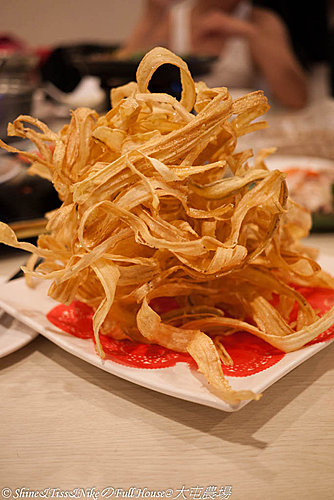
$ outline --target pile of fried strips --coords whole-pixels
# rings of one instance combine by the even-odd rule
[[[298,349],[333,325],[334,313],[333,309],[320,317],[293,285],[333,289],[334,281],[315,261],[315,252],[301,245],[300,240],[308,234],[311,224],[310,213],[288,198],[285,176],[279,171],[269,171],[264,160],[274,149],[261,150],[254,159],[252,150],[236,152],[238,137],[264,127],[266,123],[257,119],[270,108],[262,91],[253,92],[233,101],[226,87],[209,88],[202,82],[195,84],[184,61],[166,49],[157,47],[145,55],[138,67],[136,81],[111,91],[112,109],[100,116],[92,109],[80,108],[72,112],[72,120],[58,133],[54,133],[44,124],[29,116],[21,116],[8,126],[9,135],[30,139],[38,147],[39,153],[23,152],[1,142],[7,151],[23,154],[31,163],[30,173],[51,180],[62,202],[61,207],[47,214],[47,232],[39,237],[37,246],[18,241],[13,231],[2,222],[0,228],[0,242],[32,252],[32,256],[24,269],[28,282],[33,276],[52,281],[48,295],[66,305],[76,299],[88,304],[94,309],[93,325],[97,352],[104,357],[98,331],[115,338],[158,344],[179,352],[189,352],[215,393],[230,404],[261,397],[248,390],[234,391],[224,377],[221,363],[231,364],[232,360],[224,347],[224,337],[238,331],[249,332],[285,352]],[[166,93],[149,93],[148,85],[152,75],[159,66],[167,63],[175,65],[180,69],[182,93],[180,102]],[[152,299],[172,296],[179,304],[176,309],[160,315],[150,306]],[[288,318],[296,303],[298,307],[297,319],[292,325]],[[271,305],[274,293],[278,299],[278,306]],[[37,258],[43,262],[36,267]]]

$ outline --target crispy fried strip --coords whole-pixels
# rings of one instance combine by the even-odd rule
[[[181,103],[186,110],[191,111],[195,103],[195,86],[188,68],[186,64],[182,59],[171,52],[167,49],[162,47],[156,47],[145,55],[138,66],[136,78],[137,78],[138,88],[139,92],[143,93],[147,92],[149,82],[153,74],[160,65],[167,64],[173,64],[180,68],[182,88]]]

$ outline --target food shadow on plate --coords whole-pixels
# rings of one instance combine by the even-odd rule
[[[278,381],[265,391],[260,401],[250,403],[238,412],[230,413],[176,398],[134,384],[102,370],[68,353],[45,339],[40,339],[38,346],[38,350],[70,372],[92,384],[112,394],[147,410],[191,428],[222,440],[237,443],[261,450],[270,444],[253,436],[269,421],[328,371],[333,363],[334,343],[321,351]],[[315,405],[322,396],[322,392],[318,391],[310,399],[310,406]],[[286,426],[290,424],[285,421],[277,431],[278,435],[286,431]],[[301,415],[305,412],[305,408],[302,404],[296,411]],[[295,414],[291,420],[291,424],[299,417]],[[120,412],[118,408],[113,406],[111,411]],[[79,397],[85,397],[80,392]]]

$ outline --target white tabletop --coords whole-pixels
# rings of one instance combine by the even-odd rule
[[[232,499],[329,499],[333,496],[334,420],[334,343],[303,364],[265,391],[261,401],[251,403],[236,413],[226,413],[156,393],[115,377],[76,358],[39,336],[32,343],[0,361],[1,414],[0,425],[0,490],[9,487],[17,498],[24,498],[24,488],[32,490],[50,489],[46,494],[51,499],[52,489],[59,488],[58,499],[62,491],[74,488],[87,489],[76,494],[87,498],[91,487],[100,492],[98,498],[122,498],[121,492],[116,496],[116,488],[135,488],[132,498],[155,498],[137,490],[145,487],[152,491],[164,490],[168,498],[223,498],[229,489],[219,490],[223,486],[232,486]],[[12,274],[25,259],[23,255],[7,256],[0,261],[0,273]],[[323,250],[334,255],[334,235],[310,236],[307,243],[319,245]],[[3,498],[11,498],[7,490],[3,490]],[[109,490],[101,491],[112,486],[115,491]]]

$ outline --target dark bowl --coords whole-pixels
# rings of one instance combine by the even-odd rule
[[[58,47],[53,50],[41,69],[42,76],[45,81],[50,81],[63,92],[71,92],[78,84],[83,76],[91,75],[100,77],[102,86],[105,90],[109,99],[110,89],[135,80],[138,65],[145,53],[138,53],[127,59],[117,59],[114,54],[120,46],[91,43],[84,43],[75,45]],[[180,97],[181,89],[179,69],[173,65],[165,64],[157,69],[151,80],[149,88],[151,92],[166,92],[178,98]],[[187,64],[192,75],[195,80],[210,72],[211,67],[216,58],[212,56],[183,55],[183,58]]]
[[[75,57],[76,65],[83,73],[97,76],[101,78],[103,88],[108,92],[113,88],[135,80],[138,65],[145,53],[139,53],[128,59],[116,59],[113,54],[116,48],[111,48],[102,52],[94,52],[86,56],[78,55]],[[176,66],[169,64],[164,64],[158,68],[151,78],[149,89],[152,92],[165,92],[179,99],[181,92],[180,71]],[[212,56],[204,56],[186,55],[181,57],[187,64],[191,73],[195,80],[201,76],[209,73],[212,65],[216,58]]]

